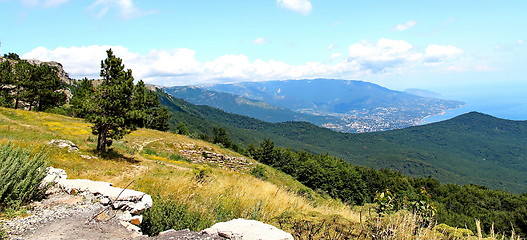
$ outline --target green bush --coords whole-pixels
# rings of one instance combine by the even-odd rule
[[[450,239],[460,239],[466,237],[473,236],[474,234],[471,230],[463,228],[457,228],[449,226],[445,224],[439,224],[432,229],[435,231],[441,233],[445,235]]]
[[[267,179],[267,176],[265,168],[261,165],[258,165],[252,169],[250,174],[260,179],[265,180]]]
[[[189,229],[195,231],[201,230],[213,224],[212,221],[202,214],[198,212],[190,210],[188,206],[180,203],[174,200],[156,197],[154,200],[154,205],[143,214],[143,221],[140,226],[143,233],[153,236],[158,235],[160,232],[171,229],[178,230]]]
[[[48,165],[46,154],[41,151],[38,153],[33,155],[27,150],[13,147],[9,143],[5,145],[0,145],[0,211],[8,207],[11,208],[16,207],[43,196],[45,188],[38,188],[46,174],[46,168]]]

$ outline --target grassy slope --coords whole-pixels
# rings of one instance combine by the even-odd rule
[[[377,168],[388,168],[398,170],[408,175],[422,177],[432,176],[444,183],[466,184],[471,183],[485,185],[492,188],[514,192],[527,192],[527,177],[524,173],[527,168],[527,147],[523,144],[527,139],[527,121],[509,121],[478,113],[471,113],[443,122],[397,130],[373,133],[353,134],[339,133],[304,122],[267,123],[251,118],[228,113],[206,106],[197,106],[182,100],[161,95],[162,102],[171,109],[174,116],[173,122],[183,121],[194,130],[210,134],[212,126],[221,126],[226,128],[233,139],[244,144],[252,143],[257,144],[267,137],[272,139],[277,145],[294,149],[302,149],[315,153],[328,153],[356,164]]]
[[[48,150],[52,166],[67,170],[69,178],[83,178],[111,182],[118,186],[123,187],[133,180],[132,188],[154,195],[174,199],[183,204],[188,204],[193,210],[209,214],[214,221],[226,220],[239,217],[252,218],[276,224],[275,217],[285,212],[307,213],[316,212],[323,214],[338,214],[352,221],[357,221],[358,217],[350,208],[337,201],[325,198],[313,192],[287,175],[266,166],[268,181],[263,181],[248,174],[249,169],[223,169],[219,167],[190,163],[177,157],[182,149],[205,149],[231,157],[240,157],[238,154],[211,144],[179,135],[144,129],[140,129],[128,135],[121,141],[115,142],[113,147],[118,153],[107,159],[85,159],[82,155],[94,156],[92,151],[95,147],[95,137],[90,134],[89,124],[80,119],[51,114],[0,108],[0,143],[10,142],[17,146],[32,148],[34,152],[44,147]],[[47,145],[50,139],[64,139],[72,141],[79,146],[80,151],[70,151]],[[200,169],[206,169],[207,175],[204,181],[196,181],[196,172]],[[297,194],[300,189],[310,195],[310,200]],[[252,159],[247,160],[256,164]]]

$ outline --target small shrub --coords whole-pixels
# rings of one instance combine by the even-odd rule
[[[206,182],[212,172],[212,168],[211,170],[208,166],[204,166],[200,165],[198,167],[197,165],[193,172],[195,180],[199,183],[203,183]]]
[[[188,159],[176,154],[171,154],[169,157],[170,160],[175,161],[183,161],[191,163],[189,162],[192,162]]]
[[[432,229],[435,231],[441,233],[445,235],[450,239],[458,239],[466,237],[473,236],[474,234],[471,230],[463,228],[456,228],[449,226],[445,224],[439,224]]]
[[[251,170],[251,175],[252,175],[263,180],[266,180],[267,178],[267,176],[266,171],[264,167],[260,165],[258,165]]]
[[[148,148],[144,148],[142,152],[143,154],[150,155],[157,155],[157,152],[154,150]]]
[[[311,212],[307,214],[301,214],[290,212],[284,212],[275,218],[281,229],[286,230],[292,234],[295,239],[304,240],[327,239],[336,240],[355,239],[354,232],[357,228],[357,224],[350,221],[338,215],[323,215],[317,212]]]
[[[67,116],[74,116],[74,113],[72,108],[70,107],[72,106],[64,105],[63,106],[59,106],[51,108],[45,110],[45,112],[49,113],[62,115]]]
[[[7,208],[5,207],[15,208],[32,200],[42,197],[46,189],[39,187],[43,179],[46,175],[46,168],[48,165],[46,154],[41,151],[37,154],[31,155],[29,151],[18,148],[15,148],[8,143],[8,144],[1,146],[0,144],[0,210]]]
[[[190,210],[188,206],[171,199],[161,198],[158,197],[154,199],[154,205],[143,214],[143,221],[140,226],[143,233],[153,236],[157,235],[161,232],[170,229],[178,230],[189,229],[195,231],[201,230],[212,225],[212,221],[210,220],[202,214],[198,212]]]

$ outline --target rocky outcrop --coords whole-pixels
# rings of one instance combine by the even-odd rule
[[[125,189],[114,187],[111,183],[81,179],[67,179],[67,175],[65,170],[48,167],[48,175],[43,179],[43,184],[51,184],[55,185],[48,191],[54,192],[61,191],[72,194],[87,192],[99,197],[99,202],[116,210],[118,209],[130,214],[130,218],[126,221],[131,222],[135,225],[139,225],[142,220],[142,216],[132,217],[132,215],[139,215],[145,210],[151,207],[153,203],[151,196],[145,193],[129,189]]]
[[[69,86],[73,85],[77,81],[71,78],[70,78],[68,74],[64,69],[61,63],[55,62],[56,61],[46,62],[35,59],[24,59],[22,60],[26,61],[31,64],[37,66],[39,66],[43,64],[51,66],[55,68],[56,68],[58,77],[59,77],[60,81],[64,83]],[[68,102],[70,101],[73,95],[71,91],[68,87],[62,90],[66,95],[66,98]],[[19,61],[17,60],[9,59],[1,57],[0,58],[0,62],[8,61],[12,64],[14,64]]]
[[[236,171],[247,171],[253,168],[254,163],[248,159],[243,157],[238,157],[230,156],[223,154],[215,152],[211,147],[207,146],[201,146],[193,144],[186,144],[174,143],[174,148],[179,149],[179,155],[189,160],[193,163],[204,164],[214,164],[220,168],[225,169]]]
[[[241,219],[236,219],[226,222],[222,222],[214,224],[213,226],[202,231],[203,232],[208,234],[213,235],[217,234],[222,237],[233,240],[294,240],[292,235],[277,228],[271,225],[266,224],[255,220],[248,220],[239,218]]]
[[[76,81],[72,79],[71,79],[68,74],[63,68],[62,64],[54,61],[49,62],[45,62],[35,59],[34,59],[25,60],[33,65],[37,65],[38,66],[42,64],[45,64],[56,68],[58,76],[61,81],[61,82],[71,85]]]
[[[142,235],[138,226],[142,221],[142,216],[137,214],[152,206],[152,198],[147,194],[132,190],[113,187],[111,183],[81,179],[67,179],[67,174],[65,170],[50,167],[42,184],[55,184],[48,191],[49,195],[40,202],[32,203],[31,215],[2,222],[10,239],[108,239],[166,240],[173,239],[218,240],[293,240],[291,235],[273,226],[253,220],[237,219],[226,222],[218,223],[203,231],[197,232],[186,230],[170,230],[162,232],[157,236],[150,237]]]

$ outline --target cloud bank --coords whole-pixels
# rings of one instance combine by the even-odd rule
[[[136,79],[142,79],[146,82],[166,86],[246,81],[256,81],[311,78],[332,78],[361,79],[370,77],[376,74],[397,74],[398,72],[432,66],[439,66],[445,63],[451,65],[455,59],[463,54],[463,50],[453,46],[449,46],[433,44],[421,51],[416,49],[407,41],[382,38],[376,42],[364,41],[348,46],[348,54],[332,53],[330,59],[335,60],[330,63],[326,62],[309,62],[299,65],[294,65],[281,61],[272,60],[264,61],[259,59],[251,60],[247,55],[225,55],[209,61],[198,61],[195,50],[184,48],[165,50],[152,50],[145,54],[135,53],[122,46],[96,45],[88,46],[50,49],[39,47],[21,57],[28,59],[39,59],[45,61],[56,61],[62,63],[66,71],[74,78],[98,78],[100,67],[100,61],[106,57],[105,50],[112,48],[116,56],[121,57],[126,67],[133,70],[133,74]]]

